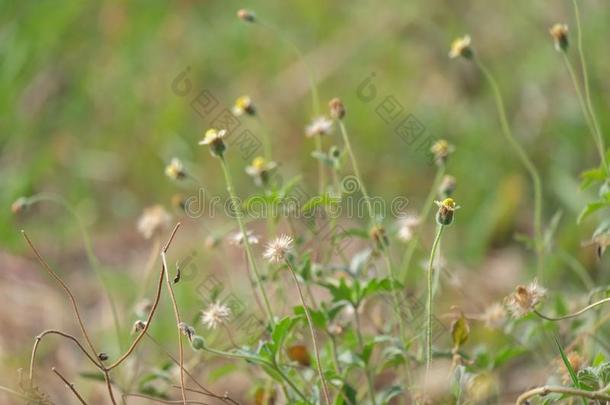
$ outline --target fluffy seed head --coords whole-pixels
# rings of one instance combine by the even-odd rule
[[[314,119],[311,124],[306,127],[305,133],[307,137],[313,137],[317,135],[321,136],[330,134],[333,126],[333,122],[327,118],[323,116]]]
[[[505,303],[509,312],[511,313],[513,317],[518,318],[525,316],[534,310],[537,304],[538,304],[543,300],[546,295],[546,289],[538,285],[537,280],[533,280],[528,286],[521,285],[517,286],[514,292],[506,298]]]
[[[146,239],[150,239],[154,235],[162,232],[170,226],[171,216],[161,205],[156,205],[151,207],[146,208],[140,217],[137,224],[137,229]]]
[[[409,215],[407,214],[400,217],[397,222],[398,227],[397,236],[401,241],[406,242],[410,241],[413,237],[415,228],[419,225],[421,221],[420,218],[414,215]]]
[[[278,263],[282,262],[293,247],[293,238],[285,234],[281,234],[281,235],[273,240],[267,244],[263,257],[271,263]]]
[[[482,319],[487,328],[492,329],[497,329],[501,327],[504,323],[506,319],[506,310],[501,303],[496,302],[489,306],[482,315]]]
[[[206,310],[202,311],[202,323],[210,329],[214,329],[221,324],[226,322],[229,318],[231,314],[230,308],[223,304],[219,302],[213,302]]]

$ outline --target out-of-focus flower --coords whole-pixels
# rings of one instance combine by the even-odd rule
[[[181,160],[177,158],[172,158],[171,162],[166,166],[165,171],[166,176],[174,180],[180,180],[184,179],[187,175]]]
[[[202,311],[202,323],[210,329],[214,329],[221,324],[226,322],[229,318],[231,314],[230,308],[227,306],[219,302],[213,302],[206,310]]]
[[[591,240],[582,244],[585,246],[589,246],[592,245],[596,247],[596,254],[600,260],[606,250],[610,244],[610,230],[603,229],[595,232]]]
[[[138,334],[146,328],[147,323],[146,321],[138,320],[136,321],[135,321],[132,327],[132,334]]]
[[[528,286],[521,285],[517,286],[515,290],[511,295],[507,297],[505,303],[509,312],[516,318],[519,318],[524,316],[535,310],[536,305],[540,303],[546,295],[546,289],[538,285],[537,280],[533,280]]]
[[[549,31],[550,35],[553,37],[554,41],[555,49],[560,52],[565,52],[568,48],[569,44],[568,39],[568,26],[565,24],[561,24],[557,23],[552,26]]]
[[[346,113],[346,109],[342,101],[338,98],[333,98],[329,103],[330,114],[331,118],[335,119],[336,120],[340,120],[344,118]]]
[[[222,238],[216,235],[209,235],[205,238],[204,242],[204,246],[208,249],[212,249],[220,245]]]
[[[496,302],[486,308],[485,312],[482,314],[481,319],[484,323],[487,328],[494,329],[498,329],[503,325],[506,320],[507,315],[504,306],[500,303]]]
[[[298,345],[293,345],[287,348],[287,354],[289,359],[296,362],[300,365],[306,367],[310,367],[311,363],[310,353],[305,345],[297,344]]]
[[[256,115],[256,110],[254,105],[250,97],[246,95],[237,98],[233,106],[232,111],[235,116],[239,117],[245,114],[252,115]]]
[[[415,228],[419,225],[421,221],[420,218],[414,215],[405,214],[398,218],[397,224],[398,226],[397,236],[401,241],[406,242],[410,241],[413,237]]]
[[[226,134],[227,131],[225,129],[219,130],[212,128],[207,130],[205,134],[203,139],[199,143],[199,145],[209,145],[212,155],[218,157],[222,157],[225,150],[226,150],[226,146],[223,140],[223,138]]]
[[[386,231],[384,227],[380,225],[375,225],[370,229],[369,234],[371,238],[374,242],[377,249],[382,250],[389,245],[389,240]]]
[[[183,322],[178,323],[178,327],[181,333],[186,336],[189,340],[190,342],[192,339],[194,335],[195,337],[195,329],[191,326]]]
[[[440,166],[445,164],[450,154],[455,151],[455,147],[447,142],[446,140],[442,139],[434,143],[429,151],[434,155],[435,163]]]
[[[254,158],[251,165],[247,166],[245,170],[248,175],[252,177],[257,185],[263,185],[267,183],[269,179],[271,172],[277,167],[277,163],[273,161],[268,161],[263,157],[259,156]]]
[[[454,211],[462,207],[456,205],[455,201],[451,198],[447,198],[442,201],[435,201],[435,203],[439,208],[437,213],[436,218],[437,223],[444,226],[449,225],[453,222],[454,215]]]
[[[152,302],[148,299],[146,298],[141,300],[135,305],[134,310],[134,312],[138,318],[147,318],[152,308]]]
[[[244,236],[243,232],[239,231],[232,234],[228,237],[229,243],[235,246],[240,246],[244,244]],[[252,232],[254,231],[248,230],[246,232],[247,238],[247,242],[251,245],[259,243],[259,237]]]
[[[11,206],[11,212],[16,215],[17,215],[25,211],[29,206],[29,201],[27,197],[20,197],[16,200],[15,200]]]
[[[137,226],[138,231],[147,239],[149,239],[156,234],[165,231],[170,226],[171,216],[161,205],[155,205],[145,209],[138,221]]]
[[[438,192],[442,199],[447,198],[452,196],[455,190],[457,181],[455,177],[450,175],[445,175],[442,180]]]
[[[586,361],[578,352],[574,351],[569,351],[566,356],[575,373],[577,373],[586,366]],[[561,377],[564,384],[568,384],[572,382],[570,374],[562,358],[555,359],[556,369],[558,373]]]
[[[333,125],[333,121],[332,121],[325,117],[321,116],[314,119],[311,124],[306,127],[305,133],[307,137],[313,137],[319,135],[321,136],[330,134],[332,130]]]
[[[279,263],[283,261],[292,248],[293,244],[293,238],[287,235],[283,234],[267,244],[263,257],[271,263]]]
[[[253,22],[256,20],[255,15],[253,12],[245,9],[238,9],[237,14],[238,18],[246,22]]]
[[[260,387],[256,389],[255,396],[255,405],[275,405],[277,397],[277,391],[272,387]]]
[[[471,44],[471,39],[469,35],[464,36],[456,39],[452,42],[450,51],[448,56],[451,58],[463,57],[467,59],[471,59],[474,53]]]

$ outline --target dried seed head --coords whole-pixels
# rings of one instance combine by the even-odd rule
[[[462,207],[456,205],[455,201],[451,198],[447,198],[442,201],[435,201],[435,203],[439,208],[436,215],[436,220],[439,225],[445,226],[449,225],[453,222],[455,209],[456,210]]]
[[[501,327],[506,320],[506,310],[501,303],[496,302],[489,306],[482,315],[482,320],[487,328],[492,329],[497,329]]]
[[[250,97],[246,95],[240,97],[236,100],[232,109],[233,114],[238,117],[247,114],[252,116],[256,114],[256,110],[252,101]]]
[[[132,334],[138,334],[146,328],[147,322],[142,320],[136,320],[133,325],[132,328]]]
[[[189,325],[181,321],[178,325],[178,329],[179,328],[181,333],[186,336],[189,340],[190,342],[192,339],[194,335],[195,337],[195,329]]]
[[[467,59],[472,59],[474,53],[473,49],[471,45],[471,39],[469,35],[464,36],[456,39],[452,42],[450,51],[448,56],[451,58],[463,57]]]
[[[550,34],[554,40],[555,49],[560,52],[566,52],[568,48],[569,44],[568,39],[568,26],[565,24],[561,24],[557,23],[552,26],[549,30]]]
[[[216,157],[222,157],[226,148],[223,138],[226,134],[227,131],[225,129],[219,130],[212,128],[207,130],[205,134],[203,139],[199,143],[199,145],[209,145],[210,147],[211,154]]]
[[[445,175],[442,180],[438,191],[442,199],[447,198],[452,196],[455,190],[456,186],[456,178],[453,176],[449,175]]]
[[[172,158],[171,162],[166,166],[165,171],[166,176],[174,180],[181,180],[185,178],[187,174],[184,168],[183,164],[180,159],[176,158]]]
[[[533,280],[528,286],[521,285],[517,286],[514,292],[504,300],[508,310],[516,319],[524,316],[535,310],[535,306],[541,302],[546,295],[546,289],[538,285],[537,280]]]
[[[333,98],[329,103],[330,113],[330,117],[336,120],[340,120],[344,118],[346,113],[346,109],[342,101],[338,98]]]
[[[445,164],[450,154],[454,152],[455,148],[454,146],[450,144],[444,139],[440,139],[433,144],[430,150],[434,157],[435,162],[439,167]]]
[[[374,225],[369,232],[371,238],[375,244],[376,248],[380,250],[385,249],[389,244],[389,240],[385,228],[380,225]]]
[[[109,357],[107,353],[103,352],[100,352],[97,357],[100,361],[104,361],[108,360]]]
[[[286,258],[288,254],[292,249],[294,240],[289,235],[282,234],[276,238],[272,241],[267,244],[263,257],[271,263],[278,263],[282,262]]]
[[[244,9],[238,9],[237,14],[238,18],[246,22],[255,22],[256,18],[254,13],[248,10]]]
[[[229,307],[219,302],[213,302],[206,310],[202,311],[202,323],[210,329],[215,329],[219,325],[224,323],[230,318],[231,312]]]
[[[161,233],[170,227],[171,215],[160,205],[156,205],[151,207],[146,208],[140,217],[137,224],[137,229],[146,239],[150,239],[153,235]]]

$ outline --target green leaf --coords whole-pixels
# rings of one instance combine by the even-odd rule
[[[402,394],[403,390],[401,386],[395,385],[385,389],[379,393],[376,397],[377,399],[377,403],[382,404],[389,404],[392,399],[393,398],[401,394]]]
[[[580,178],[581,176],[581,189],[585,189],[598,182],[603,181],[606,177],[605,171],[601,168],[596,168],[587,170],[581,173]]]
[[[576,388],[581,388],[578,378],[561,345],[556,337],[554,335],[554,339],[557,346],[560,352],[562,360],[568,371],[571,379],[573,383]],[[584,405],[587,405],[587,402],[583,399],[581,398],[583,402]]]
[[[79,376],[86,379],[98,381],[105,382],[105,378],[103,373],[94,371],[85,371],[79,373]]]
[[[598,201],[587,204],[583,210],[582,210],[577,219],[577,223],[580,224],[585,218],[594,213],[604,208],[609,207],[610,207],[610,202],[606,201]]]

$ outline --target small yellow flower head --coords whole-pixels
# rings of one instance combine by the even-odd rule
[[[569,43],[568,40],[568,26],[565,24],[559,24],[557,23],[551,27],[549,31],[554,40],[556,51],[563,52],[567,51]]]
[[[472,59],[474,52],[471,46],[471,39],[469,35],[464,36],[456,39],[452,42],[450,51],[448,56],[451,58],[463,57],[467,59]]]
[[[435,201],[435,203],[439,208],[436,216],[436,220],[438,224],[443,226],[450,225],[453,221],[454,215],[454,211],[460,208],[460,206],[456,205],[455,201],[451,198],[447,198],[442,201]]]
[[[438,190],[441,197],[444,198],[450,197],[454,192],[456,187],[456,178],[453,176],[449,175],[445,175],[442,180]]]
[[[369,233],[371,238],[374,242],[378,250],[382,250],[389,245],[389,240],[385,228],[379,225],[374,225],[371,229]]]
[[[181,180],[185,178],[187,174],[184,168],[183,164],[180,159],[176,158],[172,158],[171,163],[166,166],[165,171],[166,176],[174,180]]]
[[[331,118],[335,119],[336,120],[340,120],[344,118],[346,113],[346,109],[342,101],[338,98],[333,98],[329,103],[330,114]]]
[[[330,134],[334,122],[323,116],[314,119],[311,124],[306,127],[305,133],[307,137],[313,137],[317,135],[321,136]]]
[[[277,163],[273,161],[268,161],[263,157],[259,156],[254,158],[251,165],[247,166],[245,170],[247,174],[253,178],[256,184],[260,186],[265,184],[269,181],[270,173],[277,167]]]
[[[241,9],[237,11],[237,14],[238,18],[245,22],[255,22],[256,18],[254,13],[251,11],[245,9]]]
[[[203,139],[199,143],[199,145],[209,145],[212,155],[218,157],[222,157],[226,148],[223,138],[226,134],[226,130],[217,130],[213,128],[207,130],[205,134]]]
[[[446,140],[442,139],[433,144],[430,150],[434,157],[435,161],[437,165],[441,166],[445,164],[450,154],[455,151],[455,147],[447,142]]]
[[[11,212],[15,215],[21,214],[23,212],[28,208],[30,203],[27,197],[20,197],[16,200],[15,200],[11,206]]]
[[[242,114],[247,114],[252,116],[256,114],[256,110],[252,101],[249,96],[244,95],[240,97],[236,100],[232,109],[233,114],[238,117],[244,115]]]
[[[506,298],[505,303],[509,311],[516,319],[524,316],[535,310],[536,305],[542,301],[546,295],[546,289],[540,286],[536,279],[526,286],[522,285],[517,286],[513,294]]]

